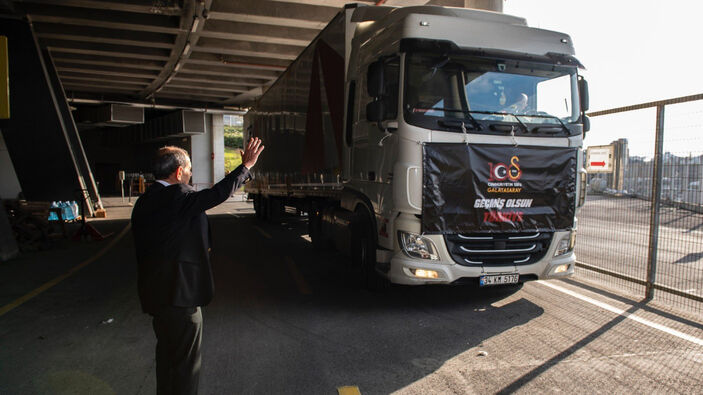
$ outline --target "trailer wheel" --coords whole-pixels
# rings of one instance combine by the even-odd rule
[[[351,267],[352,275],[359,286],[372,290],[380,290],[386,288],[388,284],[387,280],[381,277],[376,270],[376,252],[377,244],[374,237],[375,233],[373,228],[373,224],[366,210],[359,208],[355,212],[355,224],[352,229],[351,252]]]

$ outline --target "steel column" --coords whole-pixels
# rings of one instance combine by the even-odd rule
[[[646,299],[649,300],[653,299],[656,280],[657,255],[659,234],[660,214],[661,193],[663,169],[663,145],[664,129],[665,105],[657,105],[655,149],[653,177],[653,186],[652,190],[649,243],[647,276],[646,291]]]

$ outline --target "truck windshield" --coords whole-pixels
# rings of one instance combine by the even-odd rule
[[[436,56],[425,54],[410,54],[407,58],[405,100],[404,106],[408,123],[425,124],[432,119],[465,119],[472,122],[481,121],[538,125],[543,124],[563,125],[578,121],[579,111],[576,68],[550,64],[527,62],[523,60],[516,60],[469,56]]]

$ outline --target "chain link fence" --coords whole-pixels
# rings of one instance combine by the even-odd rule
[[[578,215],[577,275],[609,288],[699,314],[703,311],[703,138],[703,94],[590,113],[592,127],[585,140],[585,148],[611,146],[607,171],[598,168],[603,162],[586,163],[588,174],[588,196]]]

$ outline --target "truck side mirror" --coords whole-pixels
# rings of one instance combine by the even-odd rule
[[[580,76],[578,80],[578,86],[581,112],[586,112],[589,108],[589,97],[588,84],[586,80]]]
[[[379,122],[383,121],[386,113],[385,101],[381,100],[376,100],[371,102],[366,105],[366,117],[368,121],[373,122]]]
[[[378,98],[384,95],[384,64],[381,60],[373,62],[369,65],[367,75],[367,87],[368,95],[374,98]]]
[[[591,126],[590,123],[590,118],[584,114],[582,116],[582,127],[584,135],[585,137],[585,133],[589,131]]]

